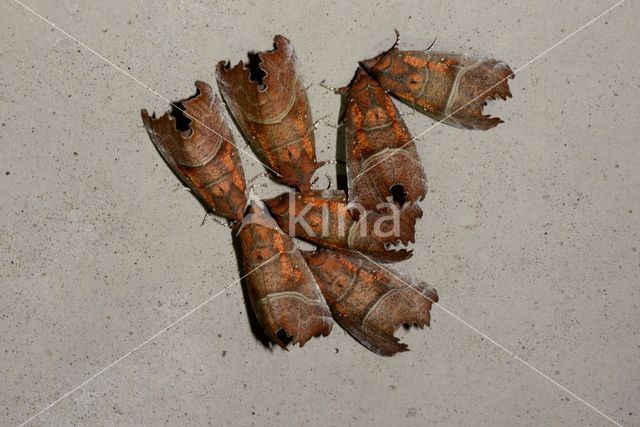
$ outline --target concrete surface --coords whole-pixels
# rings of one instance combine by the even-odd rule
[[[428,331],[400,331],[412,351],[387,360],[371,354],[336,326],[331,336],[288,351],[264,349],[251,332],[240,287],[235,286],[117,363],[110,365],[239,277],[229,231],[210,220],[201,227],[203,211],[164,165],[143,130],[139,114],[142,107],[165,111],[165,102],[11,0],[0,5],[0,183],[0,425],[17,425],[63,397],[32,421],[30,425],[204,425],[606,425],[610,421],[550,381],[556,381],[617,422],[640,426],[639,336],[640,214],[639,73],[640,5],[630,0],[525,68],[511,84],[514,98],[490,107],[507,122],[484,134],[440,126],[427,133],[418,145],[431,183],[414,258],[398,267],[430,282],[438,289],[443,306],[550,377],[545,378],[440,307],[433,308],[433,325]],[[399,28],[405,48],[425,48],[438,35],[437,48],[492,55],[518,68],[611,6],[615,1],[522,1],[308,2],[107,1],[103,2],[23,0],[28,5],[132,75],[172,100],[189,96],[196,78],[214,83],[213,65],[220,59],[240,60],[248,49],[269,49],[274,33],[286,34],[295,44],[307,83],[347,84],[357,61],[377,53],[393,43],[393,28]],[[315,116],[336,120],[339,98],[314,84],[309,91]],[[322,125],[318,131],[319,158],[334,157],[335,129]],[[434,124],[428,117],[417,114],[405,117],[414,135]],[[244,160],[248,177],[261,172],[260,165]],[[257,189],[265,196],[278,190],[271,186]]]

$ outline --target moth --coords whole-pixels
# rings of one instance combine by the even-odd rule
[[[384,356],[390,356],[409,349],[406,345],[393,335],[402,324],[415,325],[421,328],[430,325],[430,311],[432,304],[438,301],[437,291],[428,285],[406,277],[392,270],[382,268],[361,255],[354,253],[345,254],[327,250],[316,252],[304,252],[303,254],[325,297],[337,322],[359,342],[374,353]]]
[[[474,58],[460,54],[425,50],[405,51],[399,50],[399,35],[396,31],[397,39],[393,46],[388,50],[371,59],[361,61],[360,65],[388,91],[402,101],[421,112],[439,121],[458,128],[487,130],[498,125],[502,119],[481,113],[488,99],[505,99],[512,96],[508,84],[508,79],[514,77],[514,73],[506,63],[491,58]]]
[[[272,341],[284,348],[289,338],[294,345],[298,343],[301,347],[312,337],[321,334],[326,337],[330,332],[333,324],[331,313],[314,277],[300,252],[287,234],[282,231],[260,202],[252,201],[236,235],[241,243],[243,264],[246,271],[251,273],[246,278],[249,297],[255,314],[264,331]]]
[[[357,251],[383,262],[392,262],[408,259],[413,252],[405,247],[411,243],[415,243],[415,225],[417,220],[422,217],[422,210],[415,204],[407,204],[391,213],[382,213],[375,211],[364,212],[357,221],[348,212],[346,194],[340,190],[317,190],[310,193],[287,192],[264,202],[281,228],[289,234],[323,247],[339,250]]]
[[[243,170],[231,131],[228,126],[224,117],[222,104],[209,85],[198,80],[195,84],[197,90],[196,94],[190,98],[175,103],[172,110],[157,118],[155,112],[151,117],[145,108],[141,112],[144,126],[151,140],[162,157],[174,173],[192,192],[209,211],[232,221],[240,221],[247,206],[246,183]]]
[[[426,177],[414,142],[392,99],[378,83],[359,66],[351,83],[340,91],[344,96],[345,105],[343,121],[344,125],[349,211],[357,221],[362,211],[377,210],[382,212],[385,204],[395,203],[401,207],[407,202],[413,203],[422,200],[427,192]]]
[[[268,166],[277,181],[305,192],[310,191],[312,175],[323,164],[316,162],[314,125],[306,92],[299,70],[298,62],[293,47],[288,39],[280,35],[275,35],[274,50],[249,54],[250,62],[246,64],[241,61],[232,68],[228,62],[222,61],[217,64],[216,77],[220,91],[241,131],[262,162]]]
[[[263,206],[254,201],[248,205],[245,179],[240,159],[230,131],[224,118],[222,105],[213,92],[210,86],[203,82],[196,82],[197,94],[191,98],[175,103],[173,110],[158,118],[149,115],[146,110],[142,110],[142,119],[150,138],[164,159],[181,181],[190,188],[195,196],[199,198],[208,210],[233,222],[233,231],[240,244],[248,291],[255,315],[266,334],[273,342],[284,347],[288,338],[301,346],[314,335],[328,335],[332,327],[331,313],[310,270],[289,236],[282,232]]]

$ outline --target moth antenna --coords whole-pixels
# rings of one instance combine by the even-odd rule
[[[330,175],[325,173],[325,177],[327,180],[328,184],[325,190],[330,190],[332,186],[332,180],[330,176]],[[318,182],[320,178],[316,176],[311,183],[311,186],[313,186]],[[329,161],[325,162],[321,162],[321,166],[324,166],[328,164],[332,164],[336,163],[332,161]]]
[[[395,36],[396,34],[396,39],[394,44],[391,48],[390,50],[395,49],[393,48],[399,47],[400,39],[400,35],[398,30],[394,28]]]
[[[425,49],[423,50],[425,51],[429,51],[435,44],[437,42],[438,36],[435,36],[434,39],[430,45]]]
[[[328,182],[326,189],[327,190],[331,189],[332,185],[332,179],[330,175],[325,173],[325,176]]]

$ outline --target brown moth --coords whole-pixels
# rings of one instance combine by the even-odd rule
[[[361,66],[380,83],[382,87],[407,104],[433,118],[455,127],[486,130],[494,127],[503,122],[500,118],[481,114],[487,99],[506,99],[512,96],[509,88],[507,79],[515,75],[506,63],[489,58],[474,58],[459,54],[426,50],[410,51],[399,51],[398,38],[391,49],[373,58],[361,62]]]
[[[241,220],[247,204],[245,178],[233,137],[224,117],[222,105],[208,84],[200,81],[195,83],[198,92],[192,97],[174,104],[173,110],[157,118],[143,109],[141,113],[145,128],[151,140],[165,161],[176,175],[211,212],[231,220]]]
[[[292,344],[299,343],[301,347],[311,338],[319,334],[326,336],[330,333],[333,323],[330,311],[315,280],[304,259],[289,236],[282,231],[260,202],[252,201],[247,213],[239,227],[237,235],[240,242],[244,268],[248,274],[246,278],[250,301],[259,323],[269,338],[283,348],[287,345],[283,339],[290,336]]]
[[[264,201],[281,228],[289,234],[326,248],[357,251],[383,262],[392,262],[408,259],[412,254],[412,250],[401,247],[415,242],[415,222],[422,217],[422,210],[415,204],[408,204],[388,214],[374,211],[365,211],[356,222],[348,211],[345,193],[339,190],[325,190],[303,194],[295,192],[289,192]]]
[[[391,98],[362,68],[358,68],[349,86],[340,90],[345,98],[344,121],[349,210],[357,220],[360,210],[382,210],[385,203],[395,203],[401,206],[406,202],[415,202],[423,199],[427,191],[425,174],[414,142],[405,124]]]
[[[296,56],[290,41],[279,34],[274,39],[274,50],[250,54],[250,62],[246,65],[241,61],[233,68],[225,61],[219,62],[216,69],[216,78],[221,92],[241,131],[262,162],[269,166],[280,183],[297,188],[303,192],[309,191],[311,187],[311,179],[316,170],[321,164],[316,161],[314,128],[311,111],[305,89],[303,85]]]
[[[374,353],[385,356],[391,356],[399,352],[408,350],[407,345],[400,342],[393,334],[402,324],[415,325],[421,328],[430,324],[430,311],[432,304],[438,301],[437,291],[426,284],[412,280],[408,280],[399,274],[382,268],[361,255],[353,253],[347,254],[326,250],[318,252],[304,252],[303,254],[325,297],[337,322],[358,341]]]

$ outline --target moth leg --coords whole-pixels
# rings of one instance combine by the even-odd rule
[[[325,122],[325,119],[332,115],[332,113],[329,113],[314,122],[313,125],[314,130],[317,129],[319,124]],[[326,122],[325,124],[327,124]]]
[[[411,116],[415,115],[416,111],[417,110],[411,109],[413,110],[405,111],[401,111],[399,112],[400,116]]]
[[[248,183],[252,183],[261,178],[270,178],[270,176],[267,172],[263,172],[259,174],[248,180]]]
[[[327,180],[328,184],[325,190],[329,190],[331,188],[332,184],[332,180],[330,176],[330,175],[325,173],[325,177]],[[316,176],[312,182],[311,185],[314,186],[319,180],[321,178]]]
[[[248,189],[250,190],[248,191],[254,192],[252,191],[256,188],[262,187],[263,188],[267,187],[267,184],[265,183],[257,184],[253,183],[255,184],[251,184]]]
[[[249,192],[253,194],[254,193],[254,189],[259,188],[265,188],[269,185],[266,183],[255,183],[258,179],[265,178],[272,180],[272,176],[268,173],[267,172],[263,172],[259,174],[248,180],[247,183],[249,184],[248,188]]]
[[[328,85],[325,82],[327,81],[324,79],[318,83],[318,87],[319,86],[323,88],[334,93],[335,94],[339,94],[340,92],[340,88],[333,87]]]
[[[235,223],[237,221],[223,221],[219,219],[211,213],[207,212],[204,216],[202,220],[200,225],[203,227],[208,218],[209,218],[217,224],[231,229]]]
[[[336,124],[326,123],[327,122],[323,123],[327,126],[337,130],[338,129],[344,125],[344,121],[342,120]]]

